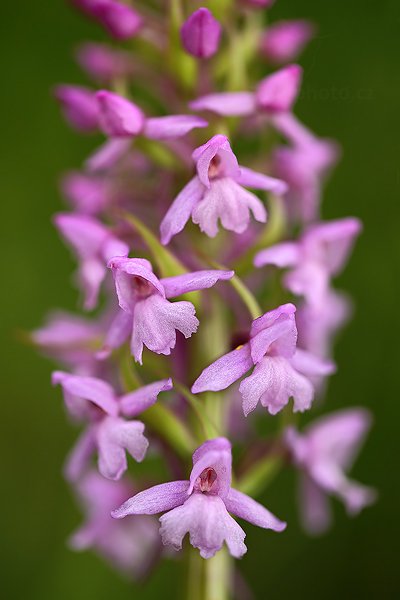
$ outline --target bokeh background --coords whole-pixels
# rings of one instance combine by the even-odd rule
[[[399,68],[400,46],[400,2],[396,0],[277,0],[270,19],[308,17],[319,25],[319,34],[300,60],[305,68],[304,88],[296,112],[318,134],[338,138],[345,154],[327,189],[324,206],[324,217],[359,216],[366,227],[347,270],[337,283],[353,295],[356,306],[355,318],[338,341],[336,355],[340,370],[330,383],[328,401],[331,409],[360,403],[371,408],[376,423],[354,471],[356,478],[381,490],[379,503],[356,519],[348,521],[341,506],[335,505],[335,528],[322,538],[310,539],[299,531],[294,501],[294,480],[291,474],[281,475],[262,500],[291,524],[286,533],[278,536],[247,526],[249,552],[242,561],[241,570],[250,581],[256,598],[390,598],[400,598],[398,582],[400,567],[399,538],[400,489],[399,482],[399,337],[396,325],[398,308],[396,293],[399,275],[400,91]],[[50,223],[51,214],[63,206],[56,184],[62,170],[78,166],[93,144],[93,140],[73,134],[64,123],[49,91],[56,82],[81,82],[85,80],[70,56],[73,46],[83,39],[102,38],[100,31],[74,12],[61,0],[2,2],[0,53],[2,79],[1,142],[1,251],[3,270],[1,299],[2,333],[2,391],[0,455],[2,466],[1,587],[4,599],[45,600],[116,600],[178,597],[179,571],[175,563],[164,564],[146,587],[132,586],[91,553],[74,554],[65,546],[66,537],[81,520],[59,470],[76,433],[65,421],[59,396],[49,385],[51,365],[18,340],[18,331],[36,328],[49,307],[75,308],[76,294],[67,281],[73,264]]]

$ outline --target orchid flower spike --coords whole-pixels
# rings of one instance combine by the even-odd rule
[[[189,481],[175,481],[155,486],[139,493],[128,500],[119,508],[112,512],[112,516],[118,519],[133,515],[165,513],[160,519],[161,525],[160,531],[163,543],[177,550],[181,550],[183,537],[189,532],[190,543],[200,551],[200,555],[205,559],[210,558],[226,543],[231,555],[237,558],[243,557],[247,549],[244,543],[245,533],[229,513],[260,527],[280,532],[284,530],[286,525],[249,496],[231,488],[231,470],[232,466],[231,443],[225,438],[216,438],[205,442],[193,453],[193,466]]]
[[[271,116],[291,111],[299,93],[303,71],[299,65],[291,64],[268,76],[260,82],[255,92],[249,92],[245,91],[214,93],[198,98],[189,104],[191,109],[197,111],[207,110],[223,116],[249,116],[258,112],[267,114]]]
[[[310,409],[314,395],[314,389],[309,377],[313,375],[329,375],[335,370],[332,361],[323,360],[303,350],[296,348],[297,334],[295,319],[296,307],[292,304],[285,304],[265,314],[253,321],[250,332],[250,341],[221,357],[205,369],[191,387],[194,394],[206,391],[217,391],[225,389],[254,367],[253,373],[242,381],[239,388],[243,401],[243,411],[246,416],[255,409],[259,402],[273,415],[281,411],[292,396],[294,403],[294,412],[301,412]]]
[[[284,278],[284,284],[287,289],[296,295],[305,297],[307,303],[316,307],[323,307],[330,290],[331,278],[340,273],[344,267],[356,239],[362,228],[360,221],[355,218],[350,217],[328,222],[324,222],[309,226],[297,242],[290,241],[277,244],[259,252],[255,257],[254,262],[255,266],[274,265],[281,268],[289,268]]]
[[[352,466],[371,424],[370,414],[366,410],[359,408],[350,408],[325,416],[315,421],[300,434],[293,428],[287,428],[284,438],[295,464],[300,471],[301,481],[301,508],[303,525],[311,533],[321,533],[329,527],[331,518],[327,496],[332,495],[342,500],[349,515],[355,515],[362,509],[376,501],[376,492],[372,489],[348,479],[345,473]]]
[[[52,385],[61,384],[63,391],[66,408],[72,417],[88,422],[88,426],[79,439],[67,462],[66,469],[66,477],[71,481],[77,481],[86,471],[90,463],[90,459],[97,448],[99,472],[106,478],[116,480],[120,479],[127,468],[126,451],[138,462],[142,461],[147,451],[148,441],[143,434],[144,425],[141,421],[124,419],[137,416],[155,403],[160,392],[172,389],[172,379],[158,381],[121,396],[117,395],[111,385],[99,378],[74,375],[56,370],[52,375]]]
[[[101,90],[96,93],[96,98],[98,103],[100,127],[106,136],[120,138],[131,138],[140,135],[153,140],[164,140],[182,137],[195,128],[202,128],[208,125],[207,121],[194,115],[174,115],[152,118],[147,118],[139,107],[129,100],[115,93],[105,90]]]
[[[108,228],[99,221],[86,215],[59,213],[54,218],[54,224],[67,242],[72,248],[80,263],[78,271],[78,281],[84,293],[84,308],[89,311],[96,307],[101,284],[106,276],[108,260],[116,256],[127,256],[129,252],[129,246],[114,236]]]
[[[90,471],[74,487],[85,516],[84,523],[69,537],[69,546],[76,551],[81,551],[93,549],[108,562],[124,574],[138,578],[142,577],[147,573],[159,550],[160,545],[157,522],[155,518],[146,516],[128,519],[125,523],[118,522],[110,517],[110,511],[128,495],[133,493],[133,487],[130,481],[124,479],[119,481],[111,481],[104,478],[95,471]]]
[[[233,277],[234,271],[212,270],[198,271],[181,275],[160,279],[153,273],[151,264],[147,259],[124,258],[115,257],[108,264],[113,273],[119,304],[121,309],[110,329],[106,338],[103,356],[119,346],[131,335],[131,351],[136,361],[142,364],[143,345],[154,353],[169,355],[176,343],[176,333],[178,329],[187,339],[196,332],[199,322],[195,315],[195,308],[191,302],[183,301],[171,303],[168,299],[194,291],[209,288],[221,280],[227,280]]]
[[[225,229],[239,233],[243,233],[249,225],[251,211],[257,221],[265,223],[267,219],[267,214],[264,206],[257,196],[245,190],[242,186],[250,187],[271,192],[277,195],[283,194],[287,188],[285,183],[280,180],[258,173],[248,168],[239,166],[236,157],[232,151],[228,139],[222,135],[216,135],[205,144],[196,149],[192,155],[196,164],[197,174],[183,189],[173,202],[166,214],[160,226],[162,244],[168,244],[173,236],[182,231],[190,217],[209,237],[215,237],[218,232],[218,219]]]

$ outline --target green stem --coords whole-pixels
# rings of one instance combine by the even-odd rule
[[[233,570],[233,560],[225,546],[214,556],[214,557],[206,560],[204,565],[205,577],[205,581],[204,600],[228,600],[231,596],[230,590],[231,586]]]
[[[199,400],[196,396],[195,396],[182,384],[174,380],[174,389],[178,390],[184,397],[188,402],[192,408],[199,420],[204,434],[205,439],[211,439],[220,435],[217,427],[211,419],[207,415],[204,410],[203,404]]]

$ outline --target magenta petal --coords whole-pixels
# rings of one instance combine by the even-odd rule
[[[300,512],[302,525],[307,532],[312,535],[318,535],[324,533],[330,527],[332,518],[329,499],[325,491],[318,486],[306,473],[300,473]]]
[[[133,318],[131,314],[121,309],[120,309],[111,324],[106,335],[103,346],[97,354],[97,359],[103,359],[108,357],[113,350],[120,347],[129,337],[132,331]]]
[[[268,60],[275,64],[281,64],[290,62],[296,59],[313,36],[315,31],[314,25],[310,22],[305,20],[290,20],[286,21],[280,21],[269,26],[267,31],[261,42],[261,50]]]
[[[120,519],[129,515],[154,514],[168,510],[180,505],[187,499],[187,492],[189,485],[189,481],[174,481],[167,483],[156,485],[133,496],[122,505],[111,513],[113,518]]]
[[[131,345],[131,350],[135,360],[141,364],[142,358],[143,344],[154,353],[169,355],[176,343],[176,330],[180,331],[188,339],[197,329],[199,322],[195,314],[195,307],[189,302],[184,301],[171,303],[158,294],[154,294],[149,297],[136,303],[134,311],[133,326]]]
[[[85,165],[86,169],[91,173],[106,171],[114,167],[118,161],[122,159],[127,153],[131,145],[131,139],[115,138],[108,140],[99,148],[86,160]]]
[[[247,495],[235,489],[230,489],[228,498],[224,500],[227,510],[237,516],[257,526],[267,529],[271,529],[278,532],[283,531],[286,527],[286,523],[280,520],[263,506]]]
[[[280,268],[291,267],[296,266],[300,258],[300,253],[299,244],[296,242],[282,242],[257,253],[254,259],[254,265],[257,267],[261,267],[265,265],[274,265]]]
[[[114,0],[104,0],[99,2],[95,2],[92,9],[89,8],[89,12],[98,20],[111,36],[118,40],[126,40],[131,38],[138,32],[142,25],[142,17],[131,7],[123,3],[118,2]]]
[[[224,355],[206,368],[196,380],[191,389],[192,393],[199,393],[205,391],[219,391],[228,387],[243,375],[254,365],[251,357],[249,344],[246,344]]]
[[[251,352],[254,363],[258,362],[267,351],[270,356],[283,356],[290,359],[293,355],[296,347],[297,337],[297,330],[294,316],[296,308],[293,304],[288,303],[266,313],[253,321],[250,333],[250,342]]]
[[[119,399],[121,410],[123,415],[129,417],[134,417],[138,415],[154,404],[157,400],[158,395],[163,391],[171,390],[173,386],[172,379],[168,378],[142,387],[134,391],[124,395]]]
[[[189,103],[189,107],[193,110],[200,111],[205,109],[223,116],[246,116],[250,115],[256,111],[256,106],[255,95],[250,92],[222,92],[203,96]]]
[[[67,480],[71,482],[75,482],[78,481],[90,464],[90,460],[96,448],[96,441],[94,429],[93,427],[89,426],[81,435],[68,456],[66,462],[64,469],[64,473]]]
[[[151,264],[147,259],[128,258],[116,257],[109,261],[108,266],[113,272],[118,299],[120,307],[125,311],[129,313],[133,312],[136,302],[140,296],[136,290],[136,280],[143,281],[143,285],[148,285],[147,293],[155,292],[162,296],[165,295],[163,286],[155,275],[152,270]]]
[[[288,185],[282,180],[259,173],[247,167],[240,166],[240,175],[234,179],[237,183],[243,186],[262,190],[270,192],[278,196],[280,196],[286,193],[288,189]]]
[[[201,198],[204,191],[204,187],[198,177],[194,177],[182,190],[173,202],[163,219],[160,226],[161,240],[163,245],[168,244],[173,236],[182,231],[190,217],[193,209],[196,204]]]
[[[238,524],[228,513],[222,499],[218,496],[195,493],[183,504],[163,515],[160,519],[161,524],[160,533],[164,544],[170,545],[176,550],[181,550],[183,537],[189,532],[191,546],[200,549],[200,555],[204,558],[211,558],[220,549],[225,541],[232,556],[239,558],[247,551],[244,543],[245,533]]]
[[[144,424],[139,421],[126,421],[122,419],[113,417],[106,417],[98,426],[96,435],[98,448],[99,462],[99,470],[102,475],[108,479],[119,480],[127,468],[126,450],[138,463],[142,461],[146,453],[148,446],[148,441],[143,434],[144,428]]]
[[[157,140],[165,140],[178,138],[185,135],[195,128],[202,128],[207,127],[208,122],[201,118],[193,115],[172,115],[168,116],[146,119],[143,134],[146,138]]]
[[[118,407],[116,398],[113,389],[109,384],[102,380],[94,377],[87,377],[75,375],[71,375],[67,373],[59,371],[55,371],[52,375],[52,381],[53,385],[60,384],[65,392],[74,396],[90,401],[100,408],[106,413],[110,415],[116,415],[118,411]]]
[[[206,8],[199,8],[186,20],[181,29],[181,38],[183,46],[188,53],[197,58],[209,58],[217,52],[222,29],[220,24],[213,16],[211,12]]]
[[[172,298],[186,293],[208,288],[214,286],[218,281],[231,279],[234,275],[234,271],[212,270],[202,270],[166,278],[160,279],[165,291],[166,298]]]
[[[268,76],[262,80],[257,89],[256,94],[257,102],[261,109],[267,112],[273,113],[286,112],[290,111],[296,99],[300,89],[302,74],[302,68],[298,65],[292,64]]]
[[[111,137],[131,137],[137,135],[142,131],[145,121],[144,115],[140,108],[128,100],[114,93],[104,90],[96,92],[96,97],[99,104],[100,116],[100,124],[101,128],[105,134]]]
[[[80,131],[87,132],[95,131],[98,127],[99,121],[99,112],[94,92],[86,88],[77,86],[59,85],[55,91],[55,97],[60,102],[65,118],[71,126]]]
[[[255,409],[259,401],[266,408],[270,414],[274,415],[281,411],[292,396],[294,403],[294,412],[302,412],[310,408],[314,395],[314,390],[310,381],[293,369],[288,360],[280,356],[272,357],[267,356],[258,363],[251,375],[242,381],[239,389],[243,398],[243,409],[245,416]]]

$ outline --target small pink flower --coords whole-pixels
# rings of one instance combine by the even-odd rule
[[[229,513],[260,527],[280,532],[286,528],[286,524],[278,519],[264,507],[245,494],[231,488],[231,469],[232,459],[230,442],[225,438],[216,438],[205,442],[193,453],[193,466],[189,481],[175,481],[158,485],[143,491],[129,499],[119,509],[112,511],[112,516],[118,519],[133,515],[165,513],[160,519],[161,525],[160,531],[163,543],[177,550],[181,550],[183,537],[188,533],[191,545],[200,550],[200,554],[204,559],[211,558],[226,543],[231,555],[237,558],[243,557],[247,549],[244,543],[245,533]]]
[[[205,144],[196,149],[192,155],[196,164],[197,174],[185,187],[175,199],[165,216],[160,227],[162,244],[168,244],[173,236],[182,231],[190,217],[209,237],[215,237],[218,232],[218,219],[225,229],[238,233],[242,233],[248,228],[251,212],[256,220],[264,223],[267,219],[267,214],[264,206],[257,196],[245,190],[242,186],[265,190],[280,195],[286,191],[286,186],[282,181],[267,176],[238,165],[236,157],[232,151],[228,139],[222,135],[216,135]]]
[[[56,87],[54,94],[60,104],[65,118],[71,126],[80,131],[85,132],[92,132],[97,130],[99,122],[99,108],[93,91],[87,88],[80,86],[60,85]]]
[[[301,474],[301,507],[303,523],[306,529],[312,533],[320,533],[327,529],[331,519],[327,496],[332,495],[341,499],[345,504],[348,514],[355,515],[363,508],[373,503],[376,497],[376,491],[348,479],[345,473],[352,465],[370,427],[371,419],[369,413],[363,409],[354,408],[344,410],[322,417],[307,427],[301,435],[293,428],[286,429],[285,438],[286,444],[292,455],[293,459]]]
[[[307,44],[313,37],[315,29],[311,22],[304,20],[294,20],[292,21],[281,21],[271,25],[261,39],[261,51],[266,58],[271,62],[278,65],[288,63],[295,60]]]

